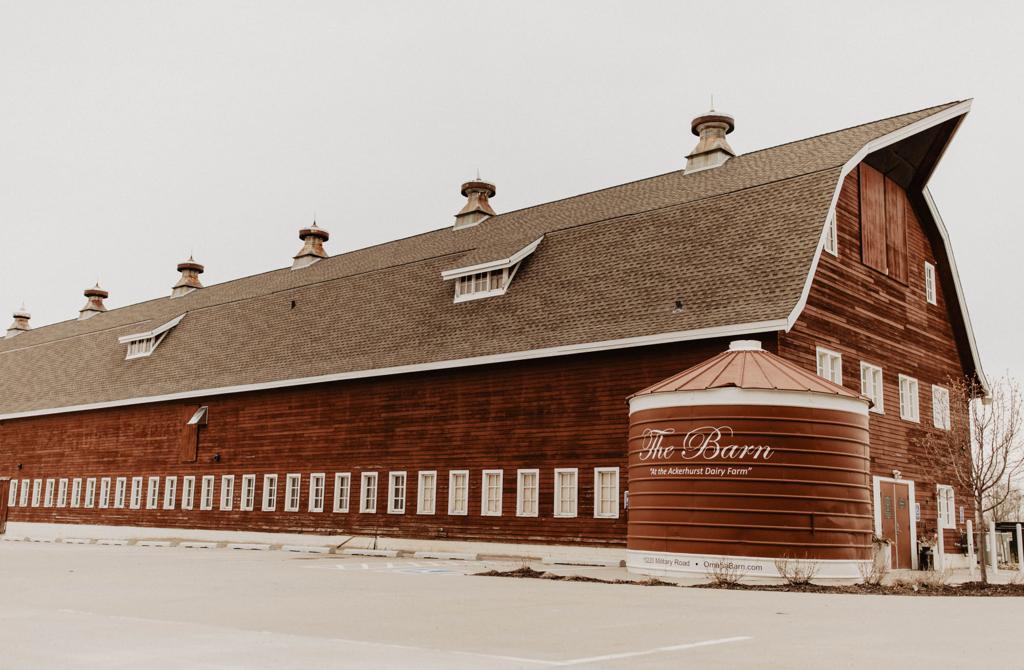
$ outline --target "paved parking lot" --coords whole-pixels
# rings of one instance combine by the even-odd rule
[[[487,568],[516,568],[520,564],[302,555],[231,550],[16,543],[0,542],[0,571],[4,582],[0,616],[0,668],[447,668],[858,668],[880,666],[945,668],[1020,667],[1012,642],[1024,616],[1024,600],[1013,598],[926,598],[744,592],[478,577],[470,574]],[[610,570],[565,567],[561,573],[608,574]]]

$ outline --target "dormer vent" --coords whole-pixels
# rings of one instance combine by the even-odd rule
[[[689,173],[717,167],[723,164],[730,158],[736,155],[727,142],[726,135],[734,131],[735,123],[733,117],[727,114],[717,112],[713,109],[706,114],[693,119],[691,126],[691,131],[700,138],[697,145],[687,157],[685,173]]]
[[[329,240],[330,235],[328,231],[318,227],[314,219],[312,226],[299,230],[299,237],[303,242],[303,247],[293,258],[292,270],[300,269],[311,265],[329,256],[324,249],[324,243]]]
[[[23,304],[21,308],[13,313],[13,321],[6,332],[6,337],[10,338],[32,329],[29,323],[31,316],[25,308]]]
[[[79,311],[79,320],[85,320],[97,315],[108,310],[104,304],[104,300],[109,297],[109,293],[101,288],[98,283],[93,288],[87,288],[84,292],[87,301],[84,307]]]
[[[461,194],[467,198],[467,202],[455,216],[454,230],[475,226],[490,217],[496,215],[488,200],[496,195],[496,188],[494,184],[478,179],[461,184]]]
[[[173,298],[181,297],[203,287],[198,276],[204,272],[204,266],[196,261],[190,256],[189,260],[178,263],[177,270],[182,273],[177,283],[173,286],[171,296]]]

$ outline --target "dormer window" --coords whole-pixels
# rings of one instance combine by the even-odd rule
[[[502,295],[507,291],[523,260],[536,250],[543,238],[539,238],[519,249],[508,258],[476,263],[465,267],[442,271],[443,281],[455,280],[454,299],[455,303]],[[476,255],[476,259],[486,259],[484,250]]]
[[[126,360],[128,360],[150,356],[164,339],[169,331],[177,325],[184,317],[184,313],[152,331],[119,337],[119,343],[128,345]]]

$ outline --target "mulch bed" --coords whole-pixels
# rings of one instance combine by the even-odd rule
[[[661,586],[683,588],[702,588],[728,590],[872,595],[931,596],[976,596],[991,597],[1024,596],[1024,584],[987,584],[980,582],[969,582],[960,584],[932,585],[925,583],[898,581],[891,584],[879,585],[859,584],[853,585],[784,584],[778,585],[756,584],[717,584],[711,583],[687,585],[670,582],[651,577],[640,580],[618,579],[611,580],[585,576],[561,575],[522,567],[512,570],[504,571],[494,570],[478,573],[474,576],[538,579],[558,581],[600,583],[605,584],[627,584],[645,586]]]

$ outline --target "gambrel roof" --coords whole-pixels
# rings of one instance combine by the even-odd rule
[[[450,227],[325,259],[298,272],[285,268],[204,288],[173,300],[165,297],[109,311],[84,321],[64,321],[0,340],[0,419],[54,412],[566,354],[621,347],[789,329],[803,307],[843,176],[869,152],[905,139],[908,157],[922,166],[915,174],[929,173],[970,103],[954,102],[731,158],[723,166],[689,174],[678,171],[495,216],[476,226],[455,230]],[[442,281],[442,273],[509,258],[538,239],[541,243],[521,264],[513,284],[502,296],[454,304],[452,282]],[[127,361],[119,337],[151,330],[184,314],[152,356]],[[980,377],[967,311],[962,309],[961,334]],[[957,285],[951,254],[946,263]]]

